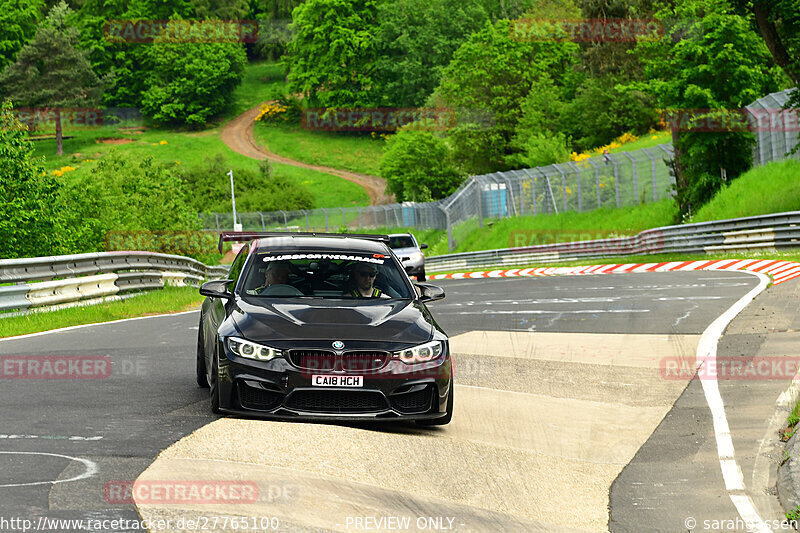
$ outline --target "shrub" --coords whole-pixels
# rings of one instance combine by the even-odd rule
[[[399,201],[428,201],[442,198],[454,192],[464,178],[455,167],[451,150],[444,139],[425,131],[402,130],[388,139],[385,151],[380,163],[381,175],[387,180],[389,189]]]
[[[157,162],[150,157],[139,159],[134,156],[113,150],[95,166],[90,173],[76,177],[64,188],[60,203],[64,212],[68,214],[68,227],[72,239],[71,252],[91,252],[105,249],[107,234],[112,231],[138,231],[142,230],[173,231],[198,229],[199,223],[188,196],[186,187],[173,168]]]
[[[34,150],[30,142],[26,139],[25,128],[13,115],[11,102],[6,101],[0,109],[0,159],[4,162],[0,167],[0,258],[8,258],[49,255],[61,253],[62,240],[57,237],[61,216],[55,201],[61,187],[55,177],[46,175],[42,160],[33,156]]]
[[[152,69],[148,81],[149,88],[142,94],[142,111],[157,123],[182,124],[193,126],[202,126],[213,116],[219,113],[230,103],[234,88],[239,85],[243,77],[247,59],[243,46],[239,43],[211,42],[199,42],[190,44],[168,42],[166,37],[157,37],[151,47],[149,53]]]
[[[202,164],[181,170],[181,177],[190,191],[194,209],[198,212],[228,212],[231,208],[231,197],[229,171],[234,170],[235,191],[238,212],[310,209],[314,207],[312,194],[302,186],[283,176],[273,174],[268,161],[263,161],[258,171],[239,168],[232,168],[222,155],[218,154],[213,158],[206,158]]]

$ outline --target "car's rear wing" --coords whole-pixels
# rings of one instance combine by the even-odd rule
[[[226,242],[246,242],[257,238],[276,237],[310,236],[315,237],[326,237],[355,238],[389,243],[389,239],[388,235],[372,234],[343,233],[307,232],[262,232],[240,231],[225,231],[220,233],[218,249],[221,254],[223,250],[223,244]]]

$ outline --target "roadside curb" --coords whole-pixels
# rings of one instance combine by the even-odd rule
[[[789,440],[786,444],[785,450],[789,458],[778,467],[777,484],[777,488],[778,498],[783,509],[789,512],[800,506],[800,442],[797,431]]]
[[[660,263],[612,264],[566,267],[549,267],[484,271],[467,272],[446,274],[433,274],[428,276],[429,280],[522,277],[529,277],[571,275],[586,275],[624,273],[635,273],[710,270],[735,271],[744,271],[767,274],[773,279],[773,286],[800,276],[800,263],[777,260],[750,260],[726,259],[724,260],[664,262]]]

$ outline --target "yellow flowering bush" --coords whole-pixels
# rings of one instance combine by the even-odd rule
[[[286,112],[288,111],[288,107],[282,104],[275,102],[271,102],[263,105],[260,109],[259,113],[255,119],[255,121],[274,122],[278,120],[287,120]]]
[[[58,170],[53,170],[53,174],[58,177],[62,177],[64,173],[69,172],[76,170],[77,167],[73,167],[68,165],[62,167]]]

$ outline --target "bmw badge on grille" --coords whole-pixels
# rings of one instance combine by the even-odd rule
[[[342,341],[335,341],[331,344],[334,349],[339,350],[343,349],[345,345],[344,344]]]

